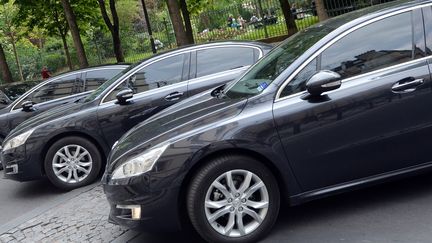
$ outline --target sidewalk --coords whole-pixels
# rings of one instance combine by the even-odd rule
[[[13,242],[111,242],[120,237],[127,232],[127,229],[108,223],[107,219],[109,212],[109,206],[107,202],[101,186],[98,185],[90,189],[79,194],[73,198],[65,202],[61,202],[50,209],[42,212],[38,215],[9,229],[5,232],[0,232],[0,243]],[[123,237],[126,241],[128,239]]]

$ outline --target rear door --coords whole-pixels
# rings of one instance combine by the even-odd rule
[[[285,89],[281,98],[274,104],[274,115],[278,131],[286,151],[288,158],[303,189],[307,191],[349,182],[418,165],[432,161],[429,144],[432,136],[432,112],[429,112],[432,105],[431,79],[426,55],[422,16],[418,10],[389,17],[367,25],[356,30],[334,43],[297,75]],[[314,69],[337,71],[344,79],[342,87],[319,99],[302,100],[299,95],[305,87],[304,83],[314,73]]]
[[[127,131],[140,122],[161,110],[187,97],[187,83],[184,79],[184,71],[189,69],[189,63],[190,53],[188,52],[161,58],[149,64],[144,65],[132,75],[122,82],[114,89],[106,95],[98,109],[98,120],[105,137],[106,141],[110,146],[117,140]],[[127,88],[134,90],[134,96],[127,105],[121,105],[117,103],[116,96],[118,92]]]
[[[229,82],[235,79],[245,72],[245,70],[257,61],[262,55],[262,51],[258,48],[250,46],[221,46],[217,47],[212,47],[200,49],[193,53],[192,59],[191,80],[189,80],[188,89],[189,95],[193,95],[209,89]]]

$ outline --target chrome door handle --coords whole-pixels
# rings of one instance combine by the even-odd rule
[[[408,81],[405,81],[406,79],[398,82],[392,86],[392,91],[397,92],[410,92],[415,90],[416,88],[424,83],[424,79],[416,79]]]
[[[166,96],[165,99],[167,101],[175,101],[180,99],[184,94],[183,92],[175,92],[173,93],[172,93]]]

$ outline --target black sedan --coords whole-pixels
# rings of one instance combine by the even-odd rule
[[[432,56],[432,1],[398,1],[337,17],[292,36],[261,60],[236,82],[195,96],[163,111],[132,129],[113,147],[103,179],[104,189],[111,206],[110,221],[132,228],[147,230],[174,230],[189,222],[204,239],[211,242],[255,242],[269,233],[277,218],[281,202],[292,205],[432,169],[432,155],[429,142],[432,135],[432,85],[430,72]]]
[[[239,76],[252,64],[270,50],[272,46],[265,44],[253,42],[221,42],[185,47],[150,58],[131,66],[116,77],[106,82],[93,93],[79,102],[48,111],[23,123],[10,133],[3,143],[2,161],[6,169],[5,178],[21,181],[39,179],[45,176],[57,187],[68,190],[86,185],[94,181],[101,172],[106,158],[112,146],[121,136],[135,125],[167,107],[201,91],[215,87],[233,80]]]

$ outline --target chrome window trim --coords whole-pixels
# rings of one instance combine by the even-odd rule
[[[186,53],[190,53],[196,51],[211,49],[217,48],[234,47],[255,48],[259,50],[260,52],[260,59],[263,55],[263,51],[256,45],[252,44],[248,45],[249,44],[234,44],[222,45],[219,43],[215,43],[214,45],[199,47],[194,47],[190,49],[175,51],[172,53],[168,54],[150,62],[145,62],[131,70],[130,70],[128,75],[116,84],[104,95],[99,104],[100,105],[107,103],[112,103],[113,101],[114,100],[109,101],[105,101],[105,100],[109,94],[113,91],[123,82],[128,79],[133,75],[135,74],[137,70],[144,68],[154,63],[177,55],[181,55]],[[140,94],[146,93],[151,91],[150,89],[149,91],[145,91],[140,93],[134,94],[134,96],[140,97]],[[190,80],[189,78],[188,80],[184,80],[179,82],[180,83]],[[173,85],[168,85],[171,86],[176,84],[171,84]],[[156,89],[154,90],[158,90],[160,89]]]
[[[425,57],[398,64],[384,68],[366,73],[348,78],[341,80],[342,84],[348,82],[352,81],[352,80],[364,77],[393,69],[405,66],[406,65],[408,66],[417,62],[432,60],[432,56],[428,56],[426,57]],[[301,91],[279,99],[274,102],[278,102],[286,100],[294,97],[301,96],[307,92],[308,91]],[[328,94],[338,90],[343,89],[343,85],[340,89],[335,90],[325,93]]]
[[[51,83],[65,77],[82,73],[90,71],[97,71],[111,69],[119,69],[119,67],[104,67],[102,68],[97,68],[93,69],[91,68],[84,70],[78,71],[74,71],[69,73],[61,74],[57,77],[53,77],[53,79],[48,81],[42,82],[31,89],[25,93],[20,97],[16,100],[16,102],[9,111],[10,112],[11,112],[15,110],[19,110],[19,108],[15,109],[18,104],[23,100],[24,100],[33,92],[43,86]],[[39,104],[43,104],[47,102],[41,102],[43,103],[39,103]],[[125,69],[128,65],[124,65]],[[56,99],[55,99],[51,101],[58,100]],[[62,98],[57,98],[60,99]]]
[[[422,4],[423,5],[414,6],[409,8],[403,9],[380,16],[374,18],[364,22],[345,31],[324,45],[304,62],[293,72],[290,75],[279,88],[277,92],[276,97],[274,102],[282,101],[296,96],[304,93],[304,91],[289,95],[281,98],[281,94],[284,89],[293,79],[296,75],[300,72],[312,61],[320,55],[332,45],[344,37],[353,32],[368,25],[384,19],[390,17],[408,12],[430,6],[432,6],[432,3]],[[377,70],[369,72],[355,76],[342,80],[342,83],[350,81],[350,80],[362,77],[366,75],[370,75],[374,73],[382,71],[402,65],[404,65],[424,59],[432,58],[430,56],[419,59],[413,60],[408,62],[397,64],[392,66]]]

